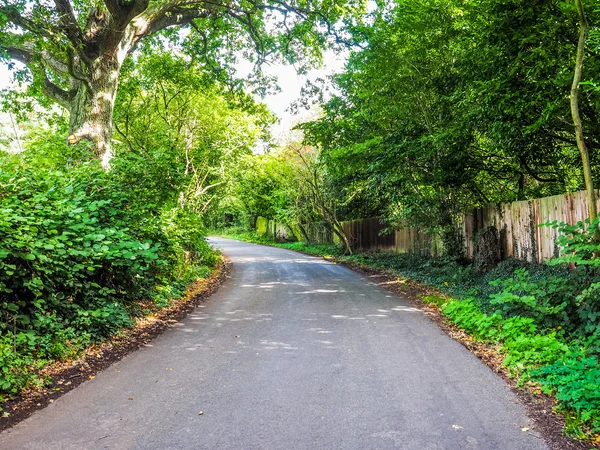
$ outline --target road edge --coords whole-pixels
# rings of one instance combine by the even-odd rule
[[[41,375],[51,377],[52,381],[50,385],[40,388],[24,391],[15,398],[4,403],[1,408],[10,415],[6,417],[0,416],[0,433],[9,429],[83,383],[121,359],[149,343],[186,316],[215,293],[227,278],[232,264],[226,256],[221,255],[220,260],[208,278],[196,281],[188,289],[185,297],[175,300],[173,304],[156,312],[152,316],[138,320],[135,326],[100,344],[90,346],[80,358],[66,362],[55,362],[41,371]]]

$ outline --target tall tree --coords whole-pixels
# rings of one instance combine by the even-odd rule
[[[0,4],[0,58],[23,62],[32,74],[34,91],[41,92],[67,109],[70,114],[69,142],[90,141],[99,157],[106,163],[111,157],[112,117],[121,69],[125,60],[144,40],[163,31],[163,37],[153,40],[154,45],[163,45],[168,42],[190,52],[193,58],[212,68],[220,68],[232,62],[236,54],[241,54],[259,63],[271,56],[282,55],[294,63],[302,60],[304,55],[318,59],[329,34],[338,34],[338,22],[353,8],[344,0],[234,0],[113,0],[91,1],[55,0],[49,3],[38,0],[3,0]],[[176,28],[189,27],[190,33],[183,33]]]
[[[310,144],[322,147],[328,170],[336,179],[343,219],[378,215],[393,220],[398,217],[419,225],[442,227],[465,210],[492,202],[521,200],[577,190],[582,187],[581,164],[573,131],[569,95],[573,80],[572,65],[577,44],[577,15],[572,3],[550,0],[533,1],[525,8],[521,0],[426,0],[420,1],[396,0],[390,11],[375,11],[369,25],[358,30],[367,43],[365,50],[352,52],[345,72],[336,76],[337,94],[324,107],[323,118],[303,126]],[[600,89],[589,89],[589,81],[579,98],[579,109],[592,169],[599,167],[595,149],[600,148]],[[586,74],[600,73],[600,47],[591,45],[586,50]],[[598,12],[590,10],[588,16],[592,26],[600,20]]]
[[[588,203],[588,212],[590,220],[596,218],[597,214],[596,194],[594,188],[589,152],[585,140],[582,122],[579,109],[579,94],[584,62],[586,42],[588,37],[588,25],[582,0],[575,0],[575,2],[579,17],[579,35],[574,74],[570,97],[570,103],[572,116],[575,130],[577,146],[581,156]]]

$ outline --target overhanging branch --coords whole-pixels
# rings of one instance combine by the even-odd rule
[[[64,30],[65,34],[75,49],[79,52],[82,50],[83,40],[82,32],[77,20],[72,6],[70,0],[54,0],[56,10],[59,15],[59,20]]]
[[[42,91],[49,97],[69,111],[70,108],[70,101],[72,97],[72,93],[64,90],[56,85],[49,79],[45,73],[42,74],[38,77],[41,78],[42,87]],[[38,78],[37,74],[34,73],[34,79]]]
[[[15,6],[0,6],[0,14],[5,15],[8,20],[8,23],[11,23],[25,31],[29,32],[36,35],[42,36],[54,41],[55,39],[54,33],[49,23],[48,27],[44,27],[21,14]]]
[[[15,47],[17,46],[3,47],[0,46],[0,52],[5,52],[10,58],[25,64],[32,75],[35,82],[39,84],[42,90],[46,95],[59,104],[69,110],[70,104],[69,102],[72,97],[72,93],[61,88],[49,79],[45,71],[45,67],[43,61],[39,63],[38,71],[31,66],[34,59],[30,50],[24,47]],[[62,64],[56,60],[52,60],[52,64]]]
[[[24,48],[12,46],[3,47],[5,46],[0,46],[0,52],[7,54],[11,59],[15,60],[27,65],[32,61],[32,56],[30,51]]]
[[[168,27],[186,25],[191,23],[195,19],[206,18],[218,10],[216,6],[210,7],[184,8],[177,6],[168,6],[151,13],[148,27],[144,34],[147,35],[152,34]],[[223,6],[219,4],[218,6]]]

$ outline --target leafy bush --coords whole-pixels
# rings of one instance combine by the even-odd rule
[[[530,380],[538,382],[548,394],[555,394],[562,410],[569,414],[575,413],[575,418],[569,421],[569,433],[585,436],[579,425],[583,424],[593,433],[600,431],[600,364],[597,357],[589,355],[589,341],[586,346],[568,345],[560,339],[557,332],[540,333],[533,318],[517,317],[503,319],[499,312],[489,315],[482,313],[473,299],[460,300],[447,300],[441,303],[442,311],[456,324],[477,339],[494,343],[500,343],[504,358],[503,363],[513,375],[518,376],[520,383]]]
[[[585,269],[577,268],[571,271],[555,267],[541,266],[542,268],[533,273],[523,268],[515,270],[513,276],[499,279],[489,282],[492,286],[502,289],[498,292],[491,293],[486,301],[493,309],[501,311],[505,316],[512,316],[516,315],[533,318],[541,329],[551,329],[559,327],[577,339],[592,336],[600,336],[600,282]]]
[[[600,258],[597,257],[600,253],[600,240],[598,240],[598,231],[600,222],[600,218],[597,217],[592,220],[588,219],[578,222],[574,225],[570,225],[563,222],[559,224],[558,221],[548,222],[540,226],[549,226],[559,231],[559,235],[557,243],[561,249],[561,256],[552,260],[549,264],[556,264],[571,263],[580,266],[600,267]]]
[[[196,216],[180,208],[159,207],[147,198],[133,200],[117,169],[108,173],[95,163],[83,163],[67,171],[48,167],[31,167],[17,159],[4,161],[0,174],[0,336],[0,395],[17,392],[35,379],[34,372],[48,360],[72,356],[92,342],[101,340],[133,324],[132,317],[141,312],[138,300],[156,299],[163,306],[169,294],[182,294],[186,284],[195,277],[207,275],[209,266],[215,265],[215,254],[205,241],[201,224]]]
[[[600,433],[600,363],[597,356],[588,356],[582,348],[571,348],[563,358],[533,371],[532,375],[541,385],[546,393],[555,394],[563,410],[567,409],[576,413],[578,421],[589,424],[593,433]],[[570,430],[577,434],[582,435],[581,430]]]
[[[0,233],[0,287],[7,323],[14,323],[18,326],[27,326],[48,311],[56,311],[63,317],[77,317],[79,310],[95,311],[116,301],[120,303],[148,294],[152,285],[152,277],[164,270],[166,261],[160,257],[161,243],[148,238],[159,233],[159,224],[153,219],[131,221],[131,216],[139,216],[144,213],[139,210],[130,215],[124,195],[104,186],[107,177],[102,169],[89,166],[73,172],[17,170],[11,173],[1,172],[0,181],[4,188],[1,204]]]
[[[567,282],[565,278],[558,276],[551,276],[542,279],[532,280],[527,269],[516,269],[513,277],[492,281],[492,285],[501,287],[503,291],[491,295],[490,304],[495,305],[501,311],[508,315],[518,315],[533,318],[541,327],[550,328],[568,324],[576,306],[575,301],[578,288],[576,284]]]

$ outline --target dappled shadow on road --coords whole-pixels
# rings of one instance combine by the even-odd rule
[[[348,277],[331,262],[300,256],[293,258],[242,255],[231,258],[235,264],[257,266],[240,270],[236,287],[214,305],[203,305],[187,317],[186,321],[174,325],[175,332],[184,334],[186,338],[177,347],[191,351],[217,352],[236,358],[242,353],[263,356],[274,354],[297,355],[317,349],[328,352],[345,348],[344,339],[350,321],[357,329],[357,333],[368,333],[370,327],[382,327],[409,321],[413,314],[422,311],[402,304],[370,277]],[[328,266],[328,269],[300,267],[295,264]],[[293,328],[293,333],[289,333],[288,322]],[[215,335],[222,336],[218,341],[212,339]],[[256,311],[270,311],[260,314]]]
[[[330,350],[341,350],[344,346],[336,343],[336,332],[343,331],[345,326],[339,329],[337,324],[346,321],[354,321],[361,327],[378,327],[390,320],[399,318],[406,314],[423,313],[418,309],[403,305],[394,305],[385,309],[374,306],[370,308],[352,308],[356,313],[337,314],[332,312],[310,312],[293,317],[308,326],[298,328],[297,342],[290,342],[288,337],[285,341],[277,339],[280,323],[290,320],[289,314],[255,313],[245,309],[238,309],[227,311],[205,312],[202,305],[184,321],[173,324],[175,332],[186,333],[190,337],[177,347],[189,351],[209,351],[232,355],[251,352],[255,356],[264,356],[275,352],[291,355],[304,351],[312,351],[316,348]],[[258,339],[248,340],[242,335],[247,328],[238,325],[246,323],[263,324],[258,326],[269,336]],[[231,339],[219,340],[207,338],[215,333],[215,328],[230,330]],[[325,295],[341,291],[339,290],[316,290],[303,292],[310,294],[316,293]],[[270,286],[283,286],[299,284],[295,283],[273,282]],[[261,288],[262,284],[247,287]]]

